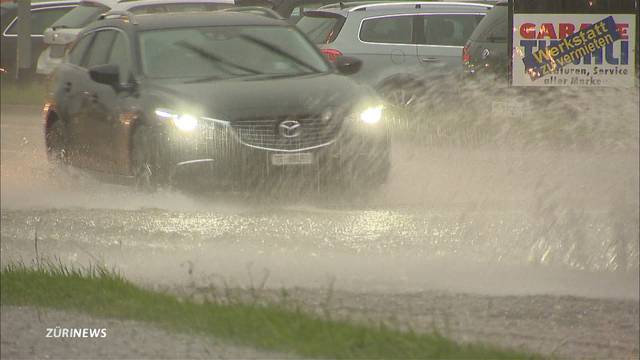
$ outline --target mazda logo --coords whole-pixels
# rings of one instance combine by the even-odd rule
[[[301,133],[301,123],[297,121],[293,120],[285,120],[279,124],[278,129],[280,135],[286,138],[293,138],[299,136]]]

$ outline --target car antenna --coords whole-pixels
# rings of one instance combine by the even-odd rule
[[[343,2],[339,2],[339,5],[341,10],[345,9],[346,6],[345,5]]]

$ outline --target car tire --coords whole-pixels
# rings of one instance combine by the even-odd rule
[[[367,192],[375,190],[387,182],[390,172],[391,164],[389,156],[385,153],[379,157],[365,161],[356,161],[343,164],[342,171],[342,182],[345,189],[358,192]]]
[[[379,93],[387,103],[389,107],[392,126],[397,127],[406,127],[413,123],[413,119],[415,118],[417,109],[416,106],[419,101],[419,85],[414,82],[389,81],[385,83],[377,89]]]
[[[145,192],[156,192],[159,186],[168,185],[169,181],[161,172],[158,149],[159,151],[159,146],[154,140],[153,131],[149,126],[142,125],[135,128],[132,135],[131,154],[132,173],[134,180],[135,189]]]
[[[366,186],[370,188],[376,188],[381,186],[386,183],[389,177],[390,172],[391,168],[391,162],[388,154],[384,154],[381,158],[371,162],[370,166],[365,169],[362,173],[361,177],[361,181]]]
[[[45,142],[48,160],[52,163],[59,164],[67,164],[69,163],[64,123],[59,119],[55,119],[46,127],[45,138]]]

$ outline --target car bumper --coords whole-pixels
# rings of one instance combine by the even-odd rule
[[[298,147],[287,146],[282,148],[246,141],[232,127],[201,128],[187,134],[174,129],[164,136],[168,143],[164,148],[168,151],[162,156],[167,159],[174,175],[179,178],[205,177],[213,182],[231,183],[265,177],[302,175],[334,177],[348,172],[356,168],[367,169],[385,165],[389,160],[390,144],[388,131],[382,128],[372,129],[342,129],[334,137],[315,143],[305,143]]]

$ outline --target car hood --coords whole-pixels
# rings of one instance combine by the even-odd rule
[[[280,116],[308,114],[318,114],[328,110],[347,111],[358,102],[377,97],[372,90],[356,83],[344,76],[331,73],[282,78],[263,78],[259,77],[189,83],[173,81],[153,81],[148,88],[154,99],[155,106],[164,107],[179,112],[196,113],[200,115],[231,121],[240,118],[268,116]]]

